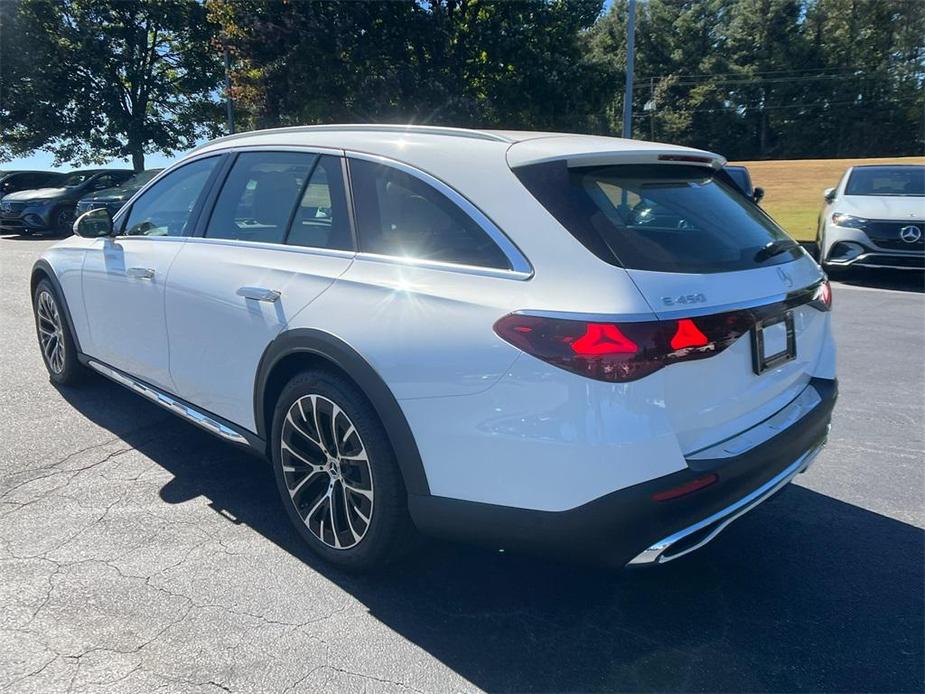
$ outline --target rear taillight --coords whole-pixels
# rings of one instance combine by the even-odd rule
[[[826,311],[831,310],[832,304],[832,289],[829,281],[825,279],[817,288],[810,304],[819,310]]]
[[[593,379],[616,382],[628,382],[644,377],[672,363],[706,358],[722,351],[750,328],[752,322],[744,313],[728,313],[689,319],[622,323],[588,322],[548,317],[513,314],[501,318],[494,326],[495,332],[506,341],[533,356],[564,369]]]

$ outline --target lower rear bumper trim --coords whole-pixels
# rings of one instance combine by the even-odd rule
[[[722,510],[653,544],[630,561],[626,566],[638,566],[664,563],[681,557],[700,548],[712,540],[731,523],[769,498],[785,487],[794,477],[807,469],[827,442],[823,441],[799,458],[793,463],[763,485],[746,496]]]

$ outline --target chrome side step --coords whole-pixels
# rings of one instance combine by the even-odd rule
[[[91,359],[88,363],[90,367],[105,376],[154,402],[164,408],[178,415],[204,429],[225,439],[239,444],[248,445],[248,440],[240,433],[196,409],[179,401],[154,387],[112,369]]]
[[[823,440],[766,483],[746,496],[722,510],[703,520],[677,532],[652,545],[629,562],[626,566],[634,566],[660,564],[679,558],[703,546],[712,540],[732,522],[775,494],[788,484],[798,474],[806,470],[827,442]],[[680,544],[681,548],[673,553],[670,550]]]

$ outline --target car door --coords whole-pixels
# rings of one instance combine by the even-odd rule
[[[220,190],[213,195],[215,202],[199,234],[186,242],[174,262],[166,294],[166,315],[171,357],[171,374],[179,396],[205,410],[254,431],[253,390],[258,363],[267,346],[297,313],[319,296],[349,267],[354,256],[353,232],[347,210],[343,161],[340,155],[300,151],[239,151]]]
[[[118,216],[116,237],[96,239],[86,254],[82,272],[82,287],[90,334],[90,342],[85,351],[94,358],[169,391],[174,390],[170,375],[164,304],[164,291],[171,264],[194,226],[206,192],[219,167],[220,155],[196,159],[175,169],[160,179],[133,202],[130,210]]]

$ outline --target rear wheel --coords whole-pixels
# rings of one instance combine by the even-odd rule
[[[360,391],[348,380],[332,372],[319,370],[304,372],[294,377],[283,390],[274,412],[271,444],[274,470],[282,501],[293,524],[314,551],[328,561],[346,569],[362,570],[386,563],[400,555],[413,541],[413,528],[406,508],[406,494],[399,470],[385,432],[374,410]]]
[[[72,385],[80,381],[86,372],[77,357],[76,345],[64,316],[63,306],[51,283],[47,279],[43,279],[37,285],[33,299],[37,335],[43,359],[51,381],[57,385]]]

